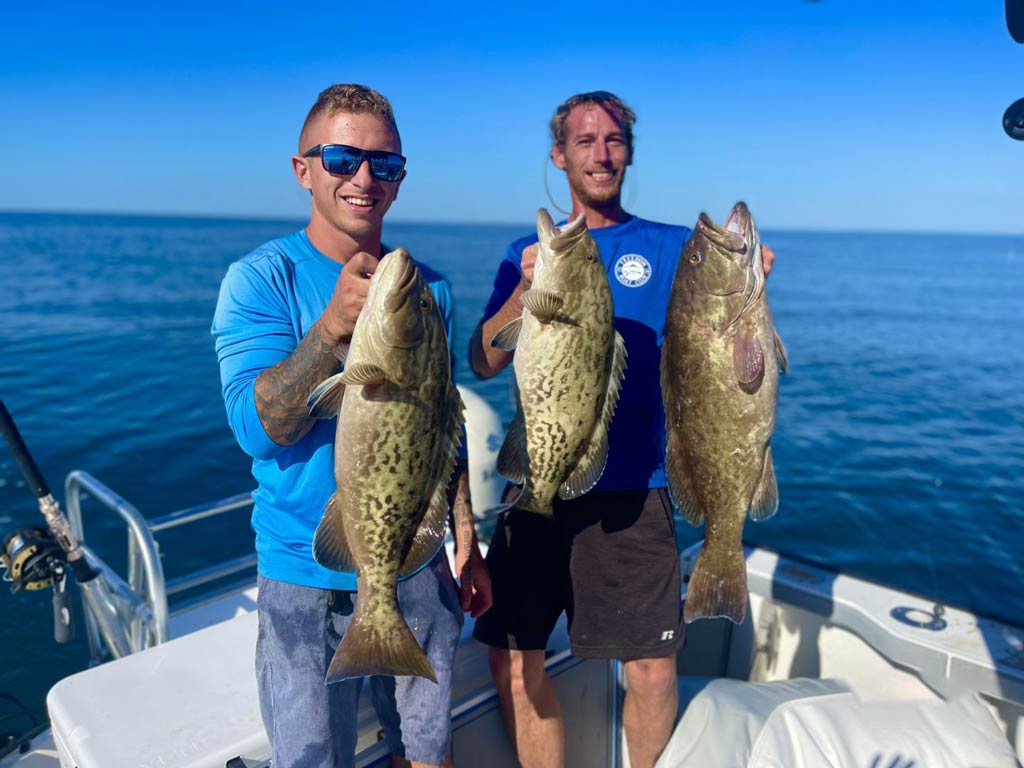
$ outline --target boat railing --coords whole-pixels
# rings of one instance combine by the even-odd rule
[[[169,638],[169,596],[197,588],[256,566],[256,554],[246,555],[166,580],[155,533],[193,523],[245,507],[253,503],[251,494],[241,494],[177,511],[148,521],[132,504],[87,472],[76,469],[65,479],[65,496],[69,521],[75,535],[82,544],[89,559],[109,587],[109,599],[99,607],[85,603],[86,630],[92,664],[127,655],[164,642]],[[116,572],[86,545],[81,503],[85,494],[121,518],[128,530],[127,580]],[[103,621],[93,613],[102,609],[108,614]]]

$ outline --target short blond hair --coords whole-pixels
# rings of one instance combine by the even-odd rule
[[[636,114],[625,102],[611,92],[605,91],[592,91],[571,96],[558,106],[553,117],[550,122],[550,131],[552,140],[555,145],[564,146],[566,135],[565,126],[568,116],[575,107],[588,104],[592,104],[601,107],[619,122],[624,129],[628,152],[632,156],[634,145],[633,126],[636,121]]]
[[[299,138],[299,154],[310,148],[305,146],[307,133],[311,125],[322,116],[330,118],[341,112],[375,114],[388,124],[400,147],[401,143],[399,133],[390,102],[380,93],[364,85],[356,84],[335,84],[322,91],[306,117]]]

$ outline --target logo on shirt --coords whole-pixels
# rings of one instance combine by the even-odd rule
[[[628,287],[639,287],[648,282],[652,273],[651,263],[643,256],[638,254],[625,254],[619,258],[614,267],[614,273],[617,280],[622,284]]]

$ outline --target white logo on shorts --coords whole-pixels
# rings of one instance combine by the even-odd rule
[[[662,641],[674,639],[674,630],[668,630],[662,632],[661,639]]]
[[[618,259],[614,267],[614,274],[620,283],[628,287],[640,287],[649,281],[652,273],[651,263],[644,256],[637,254],[625,254]]]

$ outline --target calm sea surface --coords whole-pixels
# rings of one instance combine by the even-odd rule
[[[746,540],[1019,624],[1024,616],[1024,351],[1020,338],[1024,288],[1024,238],[930,235],[835,234],[768,231],[763,237],[780,254],[768,286],[777,327],[789,350],[790,372],[782,381],[773,451],[781,498],[780,512],[767,522],[746,524]],[[220,281],[229,263],[268,239],[297,230],[303,222],[0,214],[0,396],[15,417],[54,493],[63,499],[62,480],[72,469],[86,469],[150,517],[252,489],[249,464],[227,428],[209,327]],[[530,229],[522,227],[394,224],[384,237],[449,276],[455,297],[457,374],[509,418],[507,373],[489,382],[476,382],[465,362],[467,340],[490,293],[494,270],[508,243]],[[32,725],[5,697],[17,697],[42,721],[47,688],[88,661],[80,613],[75,643],[59,647],[53,642],[50,592],[12,594],[0,587],[0,735]],[[241,513],[160,537],[167,578],[253,549],[247,514]],[[0,533],[42,520],[5,446],[0,445]],[[87,542],[114,566],[124,567],[125,529],[86,504]],[[680,522],[680,544],[698,540],[700,533]]]

